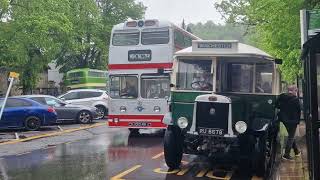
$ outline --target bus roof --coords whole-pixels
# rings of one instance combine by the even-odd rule
[[[260,57],[265,58],[270,60],[274,60],[274,58],[265,52],[255,47],[246,44],[240,43],[236,40],[193,40],[192,42],[192,46],[179,51],[174,54],[177,56],[241,56]]]
[[[165,20],[151,19],[144,19],[146,20],[134,20],[126,21],[123,23],[118,24],[113,26],[112,32],[117,31],[130,30],[139,29],[156,28],[173,27],[180,30],[182,32],[187,34],[195,39],[199,39],[200,41],[200,38],[177,26],[169,21]],[[128,28],[127,23],[134,22],[138,23],[137,24],[141,21],[141,22],[154,21],[155,23],[155,24],[151,26],[143,26],[139,27],[138,25],[133,27],[129,27]]]

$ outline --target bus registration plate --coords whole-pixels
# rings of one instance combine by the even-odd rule
[[[150,127],[151,125],[151,123],[143,122],[132,122],[128,124],[130,127]]]
[[[198,130],[199,134],[201,135],[205,135],[209,136],[207,135],[214,136],[220,136],[224,135],[224,131],[223,129],[213,128],[205,128],[199,127]]]

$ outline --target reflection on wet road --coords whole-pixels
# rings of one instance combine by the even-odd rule
[[[4,157],[0,161],[0,179],[27,180],[80,180],[104,180],[108,179],[115,180],[146,180],[161,179],[165,180],[206,179],[262,179],[249,175],[237,167],[225,166],[223,167],[214,165],[200,157],[185,155],[183,160],[183,164],[180,170],[168,171],[164,161],[162,145],[162,137],[158,134],[146,134],[135,137],[129,137],[129,132],[125,129],[119,129],[119,131],[103,134],[90,139],[67,143],[17,155]]]

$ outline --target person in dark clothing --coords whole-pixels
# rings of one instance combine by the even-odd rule
[[[298,125],[300,121],[301,109],[299,99],[296,95],[298,89],[294,86],[290,86],[289,88],[288,86],[288,93],[284,93],[280,95],[276,104],[277,108],[281,109],[280,110],[279,114],[279,118],[283,123],[287,130],[288,134],[288,138],[285,149],[285,152],[282,158],[285,160],[293,160],[293,157],[290,156],[291,149],[293,149],[296,157],[300,156],[302,154],[301,153],[298,148],[295,139],[295,133]]]

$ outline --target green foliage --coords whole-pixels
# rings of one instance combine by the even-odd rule
[[[1,65],[5,65],[10,68],[20,72],[22,80],[21,80],[24,92],[27,92],[33,89],[38,79],[39,73],[43,72],[44,68],[54,58],[60,47],[59,37],[70,32],[72,25],[65,14],[65,12],[69,10],[67,7],[69,2],[66,0],[55,0],[39,1],[35,0],[21,1],[12,1],[8,7],[9,2],[1,1],[2,20],[0,23],[0,43],[1,41],[0,51]]]
[[[256,45],[260,48],[271,54],[274,57],[283,59],[284,62],[281,68],[282,74],[286,81],[291,82],[295,80],[297,74],[301,73],[301,68],[299,60],[301,47],[300,42],[300,17],[299,10],[306,6],[304,0],[228,0],[224,0],[220,3],[215,3],[216,7],[223,13],[228,22],[248,25],[255,29],[254,33],[251,38],[251,43]]]
[[[18,71],[21,75],[21,83],[23,87],[24,93],[30,92],[34,87],[39,79],[39,74],[47,69],[48,63],[54,60],[62,67],[62,73],[73,68],[81,68],[86,67],[100,69],[106,69],[108,53],[108,47],[112,26],[130,18],[140,18],[144,15],[145,8],[142,3],[137,3],[133,0],[48,0],[44,1],[36,0],[28,0],[24,1],[12,0],[0,0],[0,67],[4,65],[8,69]]]
[[[204,24],[200,23],[194,24],[190,24],[186,27],[190,28],[193,33],[194,34],[203,39],[208,39],[208,40],[212,39],[219,40],[238,40],[241,42],[247,42],[247,38],[245,35],[248,29],[244,26],[240,25],[224,24],[226,25],[216,24],[212,21],[208,21]]]
[[[100,0],[96,2],[92,0],[70,0],[72,5],[69,15],[71,21],[74,26],[73,29],[73,33],[69,36],[65,38],[61,52],[57,57],[57,64],[63,67],[59,70],[63,72],[76,68],[85,68],[87,67],[97,69],[105,69],[107,64],[108,54],[108,47],[112,26],[128,19],[128,18],[139,19],[144,15],[145,7],[140,3],[136,4],[134,0]]]

